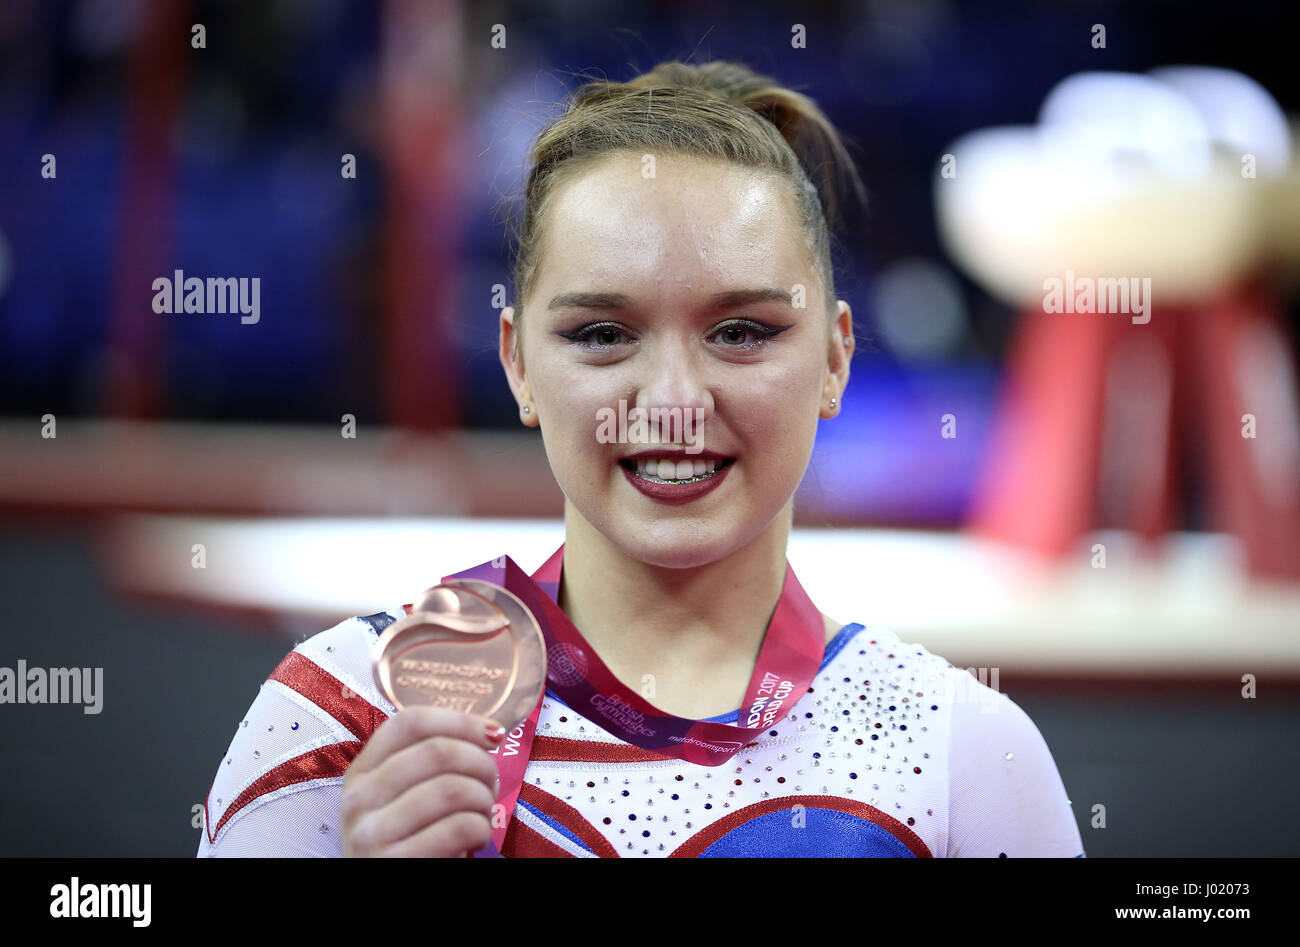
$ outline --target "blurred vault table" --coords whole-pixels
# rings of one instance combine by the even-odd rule
[[[1093,533],[1087,541],[1107,544],[1106,568],[1093,568],[1085,549],[1068,568],[1043,565],[1019,552],[960,533],[798,528],[793,531],[788,556],[803,586],[823,611],[840,621],[892,629],[906,642],[917,642],[961,668],[1001,668],[1002,684],[1015,680],[1180,680],[1240,686],[1242,675],[1300,683],[1300,586],[1248,580],[1235,539],[1219,535],[1172,533],[1159,561],[1142,561],[1129,534]],[[561,521],[442,518],[230,518],[131,514],[112,517],[105,525],[106,558],[115,587],[131,596],[267,619],[289,637],[311,634],[348,617],[408,602],[443,576],[506,553],[531,572],[564,540]],[[193,567],[195,544],[203,544],[204,568]]]

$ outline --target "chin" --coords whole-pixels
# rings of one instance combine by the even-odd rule
[[[723,559],[735,548],[734,544],[714,540],[709,542],[699,543],[682,542],[673,544],[639,542],[632,545],[619,544],[626,554],[646,564],[662,568],[687,569],[705,566]]]
[[[730,515],[702,518],[646,518],[629,514],[627,510],[593,510],[589,513],[574,503],[579,513],[591,527],[627,557],[656,567],[686,569],[706,565],[724,558],[742,545],[736,524]]]
[[[688,569],[706,566],[724,559],[759,538],[788,504],[787,495],[753,498],[762,502],[739,510],[734,497],[706,513],[703,506],[710,498],[704,497],[698,507],[693,504],[659,507],[649,504],[629,488],[620,471],[608,491],[592,491],[587,483],[585,491],[565,492],[578,514],[597,532],[629,558],[660,568]],[[747,485],[738,483],[742,493]]]
[[[745,546],[763,531],[757,520],[736,521],[733,509],[715,518],[673,520],[663,519],[650,523],[640,523],[630,518],[619,517],[609,523],[610,528],[602,531],[607,538],[629,557],[653,566],[664,568],[687,569],[710,565],[726,558]]]

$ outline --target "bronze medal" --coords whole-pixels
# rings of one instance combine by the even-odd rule
[[[389,626],[374,645],[372,661],[374,679],[381,692],[398,708],[414,705],[438,706],[492,718],[510,731],[527,718],[545,691],[546,647],[539,623],[522,601],[501,586],[479,579],[454,579],[427,590],[409,615]]]

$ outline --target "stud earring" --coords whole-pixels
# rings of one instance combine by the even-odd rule
[[[830,400],[829,407],[833,409],[837,406],[838,402],[837,398],[832,397]]]
[[[530,413],[531,408],[528,404],[524,404],[522,408],[523,413],[526,414]]]

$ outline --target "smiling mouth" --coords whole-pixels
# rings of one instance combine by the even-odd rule
[[[651,458],[649,459],[623,459],[618,462],[625,470],[650,483],[671,484],[688,484],[710,479],[734,462],[736,458],[674,461]],[[684,477],[678,477],[682,463],[690,463],[692,472]]]

